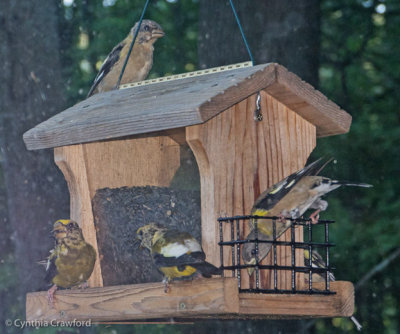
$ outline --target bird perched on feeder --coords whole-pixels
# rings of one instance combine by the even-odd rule
[[[154,44],[158,38],[163,37],[165,33],[159,24],[151,20],[142,20],[138,34],[122,78],[121,84],[144,80],[147,76],[153,64],[153,58]],[[115,88],[129,50],[139,22],[137,22],[131,30],[127,37],[112,49],[102,65],[87,96],[88,97],[97,93],[108,91]]]
[[[323,259],[321,255],[315,250],[312,250],[312,254],[311,267],[316,268],[326,268],[326,264]],[[317,273],[313,273],[312,276],[312,282],[318,283],[326,281],[325,272],[319,272]],[[308,249],[304,249],[304,263],[306,267],[310,266],[310,253]],[[353,322],[359,332],[360,330],[361,332],[362,326],[357,319],[353,316],[351,316],[350,319]],[[328,276],[329,280],[333,282],[335,281],[335,277],[333,273],[329,271]],[[305,275],[306,283],[308,283],[308,279],[307,275]]]
[[[155,265],[164,275],[164,291],[168,292],[168,284],[171,280],[179,278],[200,277],[211,277],[211,275],[216,275],[221,274],[221,269],[205,261],[205,254],[202,249],[200,243],[189,233],[167,228],[153,223],[140,227],[137,231],[137,239],[141,241],[140,246],[149,250]]]
[[[251,211],[251,215],[263,217],[280,217],[275,222],[275,235],[277,240],[291,225],[291,221],[285,218],[298,219],[309,209],[313,209],[317,210],[310,216],[312,222],[315,223],[319,220],[319,212],[326,210],[328,203],[321,199],[322,196],[341,186],[348,186],[371,187],[371,185],[362,183],[352,183],[344,181],[333,180],[322,176],[317,175],[331,160],[329,160],[321,166],[321,159],[318,160],[308,165],[302,169],[290,175],[268,189],[260,195],[254,204]],[[254,240],[257,235],[258,240],[272,241],[274,236],[273,227],[273,220],[259,218],[257,221],[257,232],[255,228],[255,220],[251,220],[251,230],[246,239],[249,240]],[[256,256],[256,249],[254,242],[244,243],[242,254],[243,259],[246,264],[252,265],[256,264],[256,257],[260,261],[267,256],[272,246],[272,243],[258,243],[258,256]],[[255,267],[248,267],[249,276],[253,273]]]
[[[46,263],[46,272],[47,270],[46,281],[54,285],[48,291],[48,302],[53,308],[54,294],[58,287],[65,288],[69,288],[77,286],[84,286],[87,280],[90,276],[93,270],[96,259],[96,253],[93,247],[85,241],[81,230],[78,224],[74,221],[69,219],[57,220],[53,225],[52,231],[56,241],[55,248],[50,251],[50,255]]]
[[[312,250],[312,254],[311,267],[314,268],[326,268],[326,264],[323,259],[321,255],[315,250]],[[312,273],[312,282],[315,283],[325,282],[325,272],[315,272],[317,273]],[[310,252],[308,249],[304,249],[304,263],[306,267],[310,267]],[[328,276],[330,281],[335,281],[335,277],[333,273],[329,271]],[[306,274],[305,277],[307,282],[308,282],[308,278]]]

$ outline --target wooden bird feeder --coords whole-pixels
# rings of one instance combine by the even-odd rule
[[[239,293],[237,279],[233,277],[220,277],[190,281],[174,281],[169,292],[165,293],[161,282],[115,285],[107,281],[105,273],[111,271],[105,262],[105,249],[101,248],[107,238],[99,239],[96,222],[100,213],[96,212],[93,202],[98,190],[148,186],[169,187],[182,163],[182,154],[186,145],[193,152],[199,172],[201,211],[195,214],[201,219],[201,240],[208,262],[220,267],[219,230],[217,220],[220,216],[248,215],[254,202],[261,192],[293,172],[303,167],[316,144],[316,138],[347,133],[351,123],[351,116],[322,94],[280,65],[269,63],[252,67],[240,64],[188,74],[178,78],[163,78],[149,82],[136,83],[123,89],[95,95],[83,101],[38,125],[24,134],[24,141],[29,150],[54,148],[55,161],[65,176],[70,192],[70,217],[80,223],[86,240],[95,247],[99,256],[87,290],[57,290],[55,308],[49,309],[45,292],[28,293],[26,305],[26,320],[75,319],[90,319],[101,322],[110,321],[170,318],[239,318],[348,317],[352,315],[354,306],[354,290],[351,282],[331,282],[330,287],[336,294],[326,295]],[[262,121],[254,121],[257,92],[260,92]],[[278,282],[282,288],[291,283],[284,274]],[[280,264],[288,261],[284,250],[278,253]],[[252,284],[245,274],[242,270],[242,285]],[[298,241],[303,239],[302,228],[295,228]],[[295,262],[304,265],[304,257],[299,253]],[[287,231],[279,240],[289,240],[291,231]],[[224,263],[233,255],[225,252]],[[261,276],[262,283],[268,287],[269,281]],[[297,277],[301,286],[302,277]]]

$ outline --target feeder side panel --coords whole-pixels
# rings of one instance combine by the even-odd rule
[[[180,165],[180,145],[168,136],[157,136],[132,139],[98,142],[60,147],[55,149],[55,161],[63,173],[68,185],[70,193],[70,217],[78,222],[82,228],[86,240],[96,249],[97,259],[94,270],[89,280],[89,285],[94,288],[103,286],[103,275],[100,264],[101,246],[97,242],[92,201],[97,189],[106,188],[113,188],[151,185],[156,186],[168,186]]]
[[[216,221],[218,217],[250,214],[254,202],[261,192],[290,174],[303,167],[316,142],[316,128],[293,111],[282,104],[263,90],[261,102],[263,121],[254,122],[255,99],[257,95],[253,95],[225,111],[203,124],[186,128],[187,140],[194,153],[200,170],[202,207],[202,241],[207,260],[216,265],[220,264],[218,243],[219,233]],[[281,247],[277,251],[278,263],[282,265],[291,265],[291,254],[290,247]],[[278,276],[278,288],[285,289],[290,288],[292,274],[288,271]],[[263,287],[273,288],[273,274],[267,271],[260,276]],[[227,249],[224,253],[224,265],[232,264],[232,252]],[[241,270],[243,289],[249,286],[247,271]],[[296,265],[304,265],[301,250],[296,250]],[[224,228],[224,240],[230,240],[230,226]],[[302,228],[296,230],[296,240],[303,241]],[[272,252],[261,264],[272,264]],[[279,240],[290,241],[289,229]],[[250,232],[247,226],[241,234],[242,239]],[[301,274],[297,274],[297,283],[302,284]]]
[[[103,283],[99,259],[99,255],[93,216],[89,186],[88,175],[85,160],[83,144],[59,147],[54,149],[55,162],[62,172],[67,182],[70,195],[70,218],[79,223],[86,241],[94,247],[96,251],[97,257],[93,272],[88,281],[90,287],[102,287]]]

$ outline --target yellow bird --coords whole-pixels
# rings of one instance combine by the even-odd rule
[[[311,266],[314,268],[326,268],[326,265],[322,257],[316,250],[312,250],[312,257]],[[317,272],[319,273],[313,273],[312,276],[312,282],[315,283],[325,282],[325,273]],[[304,249],[304,263],[306,267],[310,266],[310,253],[308,249]],[[329,271],[328,277],[330,281],[335,281],[335,277],[333,273]],[[308,283],[308,278],[309,278],[307,274],[305,274],[305,278]]]
[[[54,294],[58,287],[65,288],[69,288],[77,286],[85,286],[86,281],[90,276],[93,270],[96,259],[96,253],[93,247],[85,241],[79,226],[75,221],[68,219],[56,221],[53,226],[53,233],[56,240],[56,244],[54,249],[50,251],[50,255],[48,258],[46,268],[47,272],[46,281],[54,285],[48,291],[48,302],[53,308]]]
[[[311,266],[315,268],[326,268],[326,264],[323,259],[321,255],[316,251],[312,249],[312,255]],[[313,273],[312,276],[312,282],[325,282],[325,273]],[[304,260],[305,266],[309,266],[310,264],[310,253],[308,249],[304,249]],[[362,326],[357,319],[353,316],[351,316],[350,319],[354,324],[359,332],[360,330],[361,332]],[[328,277],[331,282],[335,281],[335,277],[333,273],[329,271]],[[305,278],[307,283],[308,283],[308,276],[309,275],[305,274]]]
[[[153,64],[153,58],[154,44],[158,38],[163,37],[165,33],[159,24],[151,20],[143,20],[138,34],[122,78],[121,84],[129,83],[144,80],[147,76]],[[102,65],[87,96],[88,97],[97,93],[109,91],[115,88],[132,41],[138,26],[138,21],[131,30],[127,37],[112,49]]]
[[[189,233],[167,228],[153,223],[140,227],[137,231],[137,239],[141,241],[140,246],[149,250],[155,265],[164,275],[165,292],[168,292],[168,283],[172,280],[177,278],[202,277],[211,277],[211,275],[216,275],[221,274],[221,269],[205,261],[205,254],[202,249],[200,243],[192,236]]]
[[[263,217],[280,217],[276,221],[276,238],[278,238],[291,226],[291,221],[285,218],[298,219],[309,209],[314,209],[316,210],[310,217],[313,223],[317,222],[319,212],[326,210],[328,203],[321,199],[322,196],[341,186],[348,186],[371,187],[371,185],[362,183],[353,183],[334,180],[317,175],[326,165],[330,160],[321,166],[321,159],[318,160],[308,165],[302,169],[288,176],[261,194],[255,202],[251,211],[251,215]],[[257,219],[257,236],[258,240],[273,241],[273,223],[271,219],[261,219]],[[242,256],[245,264],[256,265],[256,251],[254,242],[248,242],[243,245]],[[272,246],[272,243],[258,243],[258,260],[259,262],[267,256]],[[247,235],[246,240],[254,240],[256,237],[255,224],[254,219],[251,223],[251,232]],[[253,273],[255,267],[248,267],[249,276]]]

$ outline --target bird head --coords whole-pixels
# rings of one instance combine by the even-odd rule
[[[322,196],[327,193],[340,187],[342,185],[338,182],[332,180],[326,177],[318,176],[310,176],[305,180],[310,183],[310,192],[314,192],[320,196]]]
[[[256,263],[256,256],[255,247],[254,243],[247,243],[243,245],[242,252],[242,257],[246,265],[255,265]],[[255,267],[248,267],[247,269],[249,277],[250,276],[254,273]]]
[[[162,28],[159,24],[154,21],[150,20],[143,20],[141,24],[139,32],[137,38],[138,43],[146,43],[150,42],[152,44],[159,38],[163,37],[165,34]],[[131,33],[133,37],[138,27],[138,21],[131,30]]]
[[[71,238],[71,237],[75,240],[83,240],[83,236],[82,231],[77,222],[70,220],[66,227],[67,229],[67,237]]]
[[[53,225],[52,235],[56,240],[57,242],[61,240],[66,237],[67,233],[67,225],[72,221],[68,219],[59,219],[61,220],[57,220]]]
[[[152,242],[153,238],[156,233],[164,230],[165,228],[161,226],[154,223],[150,223],[139,228],[136,233],[136,237],[140,242],[140,248],[146,248],[150,250],[151,252]]]
[[[54,223],[52,232],[55,239],[56,239],[57,243],[67,238],[71,238],[71,237],[75,240],[83,240],[83,237],[81,229],[78,224],[74,221],[69,219],[61,219],[63,220],[58,220]]]

